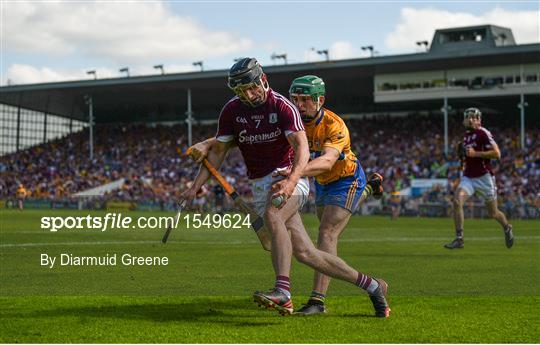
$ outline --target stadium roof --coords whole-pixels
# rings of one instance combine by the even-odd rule
[[[210,71],[104,79],[7,86],[0,88],[0,103],[6,104],[85,121],[89,118],[84,95],[92,95],[96,122],[152,121],[184,120],[187,107],[187,90],[191,89],[194,117],[200,119],[216,118],[222,106],[232,95],[226,84],[227,69]],[[508,29],[488,26],[440,30],[436,31],[430,52],[387,56],[273,66],[263,66],[272,88],[286,95],[291,79],[303,74],[316,74],[322,77],[329,86],[327,104],[338,112],[375,112],[379,106],[373,102],[373,82],[375,74],[400,73],[464,68],[537,63],[540,59],[540,44],[511,45],[462,44],[460,49],[440,49],[437,39],[441,34],[472,28],[484,28],[497,33]]]

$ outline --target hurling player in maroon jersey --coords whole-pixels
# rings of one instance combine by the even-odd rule
[[[326,275],[352,283],[365,290],[372,291],[369,298],[376,299],[377,305],[386,304],[387,285],[379,287],[377,280],[354,269],[337,256],[327,253],[316,248],[306,231],[299,213],[309,194],[309,184],[307,178],[302,176],[310,156],[307,138],[299,111],[288,99],[270,88],[265,74],[255,58],[243,58],[233,65],[229,72],[228,85],[236,95],[224,106],[219,117],[216,137],[206,141],[212,148],[208,151],[207,160],[216,167],[220,167],[225,158],[228,150],[235,145],[239,148],[244,159],[252,186],[254,205],[258,212],[264,216],[265,226],[270,229],[272,236],[271,252],[272,262],[276,276],[275,287],[266,292],[256,291],[253,296],[254,300],[270,309],[275,309],[282,314],[291,314],[293,310],[289,280],[292,255],[299,261]],[[183,193],[183,199],[190,202],[210,175],[206,168],[202,166],[194,182],[193,186]],[[286,177],[275,174],[281,169],[290,169],[290,173]],[[385,313],[376,313],[377,316],[388,317],[389,308]],[[271,201],[279,197],[283,200],[277,205]],[[194,158],[201,160],[200,156]]]
[[[465,201],[475,193],[481,196],[484,200],[490,217],[495,219],[503,228],[507,248],[511,248],[513,244],[514,238],[512,230],[512,226],[508,223],[506,216],[497,208],[497,199],[495,179],[491,166],[491,159],[500,159],[500,151],[498,146],[494,140],[492,135],[488,130],[481,126],[481,113],[479,109],[475,108],[467,108],[464,113],[464,124],[466,131],[463,138],[463,142],[459,144],[458,154],[464,163],[464,166],[461,179],[454,196],[454,217],[456,237],[451,243],[445,244],[445,248],[451,249],[464,248],[463,229],[464,220],[463,209]]]

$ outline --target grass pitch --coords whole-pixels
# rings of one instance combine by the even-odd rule
[[[159,242],[164,230],[139,229],[98,231],[78,230],[63,230],[53,233],[40,228],[40,216],[86,216],[88,212],[50,210],[42,211],[24,211],[0,210],[0,316],[0,342],[54,343],[59,342],[87,343],[186,342],[227,343],[239,342],[290,343],[456,343],[537,343],[540,339],[540,221],[514,221],[515,244],[511,251],[505,248],[502,232],[494,220],[467,220],[465,224],[465,249],[450,251],[441,245],[453,238],[451,219],[402,218],[396,221],[378,217],[353,217],[341,238],[339,248],[340,256],[355,268],[386,280],[389,284],[391,318],[387,320],[374,318],[371,303],[365,294],[350,284],[335,280],[331,284],[327,300],[329,314],[318,317],[282,317],[275,312],[258,309],[250,297],[254,290],[271,288],[274,278],[269,255],[262,250],[251,230],[199,230],[181,228],[174,230],[166,246]],[[169,266],[138,267],[112,266],[42,267],[39,260],[42,253],[53,255],[64,253],[83,256],[130,253],[139,256],[169,256]],[[311,290],[312,270],[294,262],[291,277],[295,307],[300,307]],[[305,216],[305,222],[312,236],[316,236],[317,222],[314,216]],[[130,216],[171,215],[130,212]],[[91,212],[103,216],[106,212]]]

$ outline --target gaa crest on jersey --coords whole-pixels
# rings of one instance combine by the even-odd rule
[[[246,118],[241,116],[237,116],[235,120],[237,121],[235,122],[246,124],[248,123]]]
[[[269,113],[269,123],[277,123],[277,113]]]

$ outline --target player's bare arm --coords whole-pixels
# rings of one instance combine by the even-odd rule
[[[226,156],[229,149],[233,146],[232,142],[221,142],[215,139],[214,143],[208,153],[207,157],[206,157],[211,164],[218,169],[222,164]],[[192,201],[196,194],[199,190],[210,177],[210,173],[203,164],[200,169],[196,177],[192,186],[183,193],[181,199],[186,201],[188,204]]]
[[[466,150],[466,155],[469,157],[473,158],[492,159],[500,159],[501,156],[499,148],[497,144],[493,143],[491,144],[493,148],[492,150],[484,151],[477,151],[473,149],[475,148],[469,147]]]
[[[339,159],[340,153],[336,148],[327,147],[322,151],[322,155],[308,162],[302,176],[313,177],[320,175],[331,170],[338,159]],[[277,172],[276,175],[287,176],[291,173],[290,169]]]
[[[304,176],[308,176],[312,177],[330,171],[339,158],[340,152],[335,148],[331,147],[327,147],[323,149],[321,156],[317,157],[309,162],[304,170]]]
[[[195,162],[200,163],[207,157],[208,153],[212,147],[217,141],[216,137],[212,137],[201,142],[197,143],[190,147],[190,154],[192,158],[193,158]]]
[[[303,175],[304,170],[309,160],[309,147],[306,135],[304,131],[298,131],[288,135],[287,139],[295,151],[295,157],[291,171],[287,178],[274,184],[271,189],[273,193],[272,198],[275,198],[280,196],[284,196],[286,201],[292,195],[299,180]],[[282,203],[281,207],[286,203]]]

